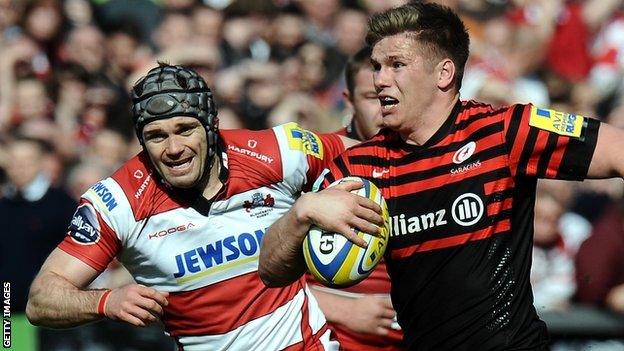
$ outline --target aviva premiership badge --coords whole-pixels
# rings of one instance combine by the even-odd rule
[[[310,155],[319,159],[323,159],[324,152],[323,151],[323,145],[319,137],[312,132],[302,129],[294,121],[283,125],[286,132],[289,146],[291,150],[298,150],[304,152],[306,155]]]
[[[566,136],[580,138],[584,123],[584,116],[547,109],[543,109],[531,106],[529,125],[531,126]]]

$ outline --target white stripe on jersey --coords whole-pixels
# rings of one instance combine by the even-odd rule
[[[278,351],[303,341],[301,328],[293,328],[288,326],[300,326],[302,314],[300,312],[304,302],[304,295],[308,294],[308,308],[310,327],[315,335],[325,324],[325,319],[319,312],[318,305],[307,288],[305,293],[301,289],[293,299],[270,314],[249,322],[230,332],[219,335],[179,337],[179,341],[184,345],[184,350],[191,351],[216,350],[229,350],[232,345],[236,345],[237,349],[246,350]],[[326,350],[338,350],[338,343],[329,339],[331,331],[327,330],[320,339]],[[280,333],[275,333],[276,329]]]

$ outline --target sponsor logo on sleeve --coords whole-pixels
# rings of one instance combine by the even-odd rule
[[[116,200],[111,192],[102,182],[98,182],[88,190],[96,194],[103,204],[108,210],[108,211],[112,211],[118,204]]]
[[[297,150],[303,152],[308,155],[321,159],[323,159],[324,154],[323,145],[319,137],[312,132],[302,129],[295,123],[289,123],[284,125],[288,141],[289,146],[291,150]]]
[[[69,234],[74,242],[83,245],[91,245],[97,243],[100,238],[100,229],[95,210],[90,203],[85,203],[80,205],[74,214],[69,227]]]
[[[530,114],[529,125],[561,135],[580,138],[583,127],[584,121],[584,116],[561,112],[549,109],[543,109],[532,106]]]

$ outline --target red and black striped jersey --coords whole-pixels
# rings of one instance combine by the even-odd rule
[[[449,117],[434,135],[423,145],[409,145],[394,131],[384,130],[370,140],[349,149],[334,160],[325,176],[323,186],[348,175],[359,176],[373,181],[381,190],[388,204],[392,227],[386,259],[392,282],[392,299],[409,348],[421,350],[482,350],[539,349],[546,348],[548,338],[545,325],[536,315],[529,278],[531,260],[535,191],[538,178],[581,180],[586,176],[595,147],[600,123],[596,120],[527,105],[515,105],[498,109],[472,101],[457,103]]]

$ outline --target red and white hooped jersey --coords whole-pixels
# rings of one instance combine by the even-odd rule
[[[67,237],[58,247],[99,271],[103,271],[115,256],[133,275],[137,283],[170,293],[163,320],[167,331],[184,350],[282,350],[337,349],[337,343],[330,341],[325,319],[303,279],[283,288],[266,288],[257,274],[258,256],[261,240],[267,228],[291,207],[302,190],[307,190],[329,161],[343,150],[343,144],[336,135],[318,135],[302,129],[292,122],[264,131],[226,130],[220,132],[222,143],[222,177],[226,184],[224,194],[211,203],[204,199],[203,205],[178,196],[158,179],[146,154],[142,153],[130,160],[110,177],[98,182],[85,193],[74,216]]]

